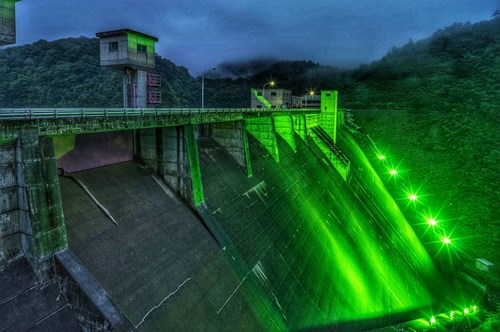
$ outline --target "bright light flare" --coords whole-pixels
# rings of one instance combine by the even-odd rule
[[[430,319],[430,324],[433,325],[436,321],[435,315],[434,317],[433,315]]]
[[[451,241],[448,237],[444,237],[442,240],[444,244],[450,244],[451,242]]]
[[[410,194],[408,197],[409,200],[412,201],[416,201],[418,198],[416,194]]]
[[[389,172],[390,175],[394,176],[398,174],[397,170],[393,169],[392,168]]]
[[[453,320],[454,319],[454,315],[455,315],[454,311],[451,311],[450,314],[450,320]]]
[[[469,314],[469,309],[467,308],[464,309],[464,313],[465,315]]]
[[[437,225],[437,221],[433,218],[431,218],[427,220],[428,225],[432,226],[436,226]]]

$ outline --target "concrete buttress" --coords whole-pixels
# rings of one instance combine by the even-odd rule
[[[53,254],[67,247],[67,242],[59,183],[54,150],[51,137],[39,137],[37,131],[28,131],[20,132],[17,144],[17,151],[16,158],[21,166],[17,174],[18,186],[25,190],[20,190],[18,194],[19,210],[28,212],[20,214],[19,222],[21,233],[21,248],[32,266],[39,281],[44,281],[50,279],[53,268]]]

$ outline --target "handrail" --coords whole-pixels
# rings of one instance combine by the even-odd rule
[[[202,109],[198,108],[0,108],[0,121],[17,120],[50,119],[79,118],[98,118],[121,117],[158,116],[183,116],[220,113],[218,114],[237,113],[249,114],[264,113],[278,113],[288,112],[300,114],[308,113],[309,114],[319,114],[321,109],[278,109],[256,108],[240,108],[228,109],[206,108]]]

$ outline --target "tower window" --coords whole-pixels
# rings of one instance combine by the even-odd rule
[[[109,42],[109,52],[118,52],[118,42]]]
[[[147,46],[142,44],[137,44],[137,51],[140,52],[146,53],[147,51]]]

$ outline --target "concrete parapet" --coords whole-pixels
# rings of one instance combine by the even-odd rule
[[[284,116],[282,117],[277,117],[273,118],[274,122],[274,126],[277,134],[281,136],[288,144],[295,153],[297,150],[295,139],[293,122],[291,116]]]
[[[249,119],[245,120],[247,129],[249,133],[257,139],[266,149],[269,152],[276,162],[279,162],[279,153],[273,119],[271,118],[257,118],[255,119]]]
[[[247,134],[244,121],[237,121],[233,122],[226,122],[214,123],[211,125],[210,136],[224,148],[235,160],[238,164],[244,168],[248,176],[251,177],[252,173]]]

